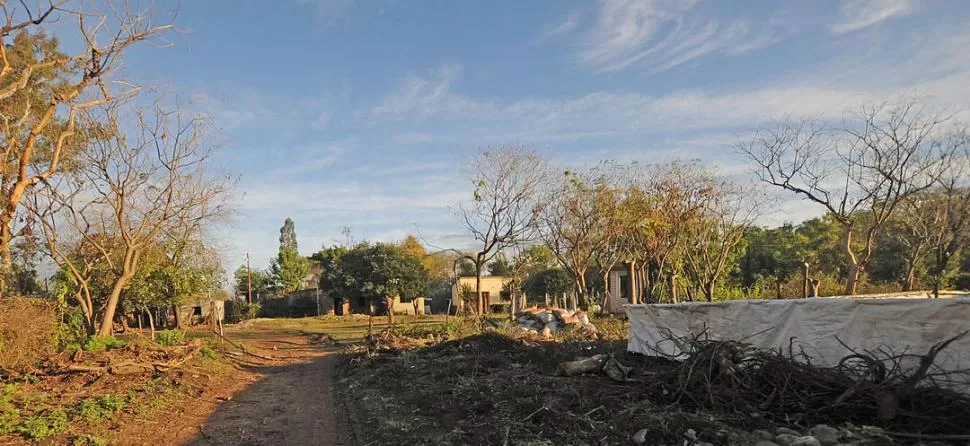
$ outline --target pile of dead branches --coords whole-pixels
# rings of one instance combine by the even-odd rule
[[[105,373],[113,375],[127,375],[161,373],[180,368],[186,362],[194,357],[201,351],[203,344],[200,340],[194,340],[185,345],[168,347],[145,341],[136,341],[128,343],[124,348],[100,352],[84,352],[79,350],[72,355],[68,363],[57,364],[54,368],[53,374],[76,373]]]
[[[886,350],[871,352],[854,351],[833,367],[813,366],[806,354],[789,347],[787,352],[757,349],[740,342],[707,340],[704,334],[688,339],[672,339],[682,350],[678,367],[660,377],[675,402],[718,412],[737,413],[809,425],[817,423],[875,425],[891,431],[941,435],[964,435],[968,432],[967,422],[970,418],[970,375],[965,371],[943,371],[935,365],[936,357],[950,344],[968,333],[964,333],[936,345],[924,354],[894,354]]]

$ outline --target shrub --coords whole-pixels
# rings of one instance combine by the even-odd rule
[[[87,336],[84,316],[82,310],[76,307],[66,307],[66,305],[62,307],[60,322],[57,327],[56,338],[56,343],[59,350],[72,352],[80,350]]]
[[[45,415],[33,416],[24,421],[18,429],[19,432],[30,439],[38,440],[67,431],[69,426],[69,422],[67,414],[63,409],[57,409]]]
[[[184,332],[176,329],[172,330],[167,329],[159,331],[156,335],[156,343],[167,346],[172,346],[182,344],[184,341]]]
[[[214,359],[215,355],[215,354],[214,350],[207,346],[203,346],[200,351],[201,354],[203,358],[208,359]]]
[[[76,411],[77,416],[90,422],[94,422],[108,417],[118,411],[124,408],[125,404],[125,399],[119,395],[105,395],[97,398],[87,398],[81,401]]]
[[[111,349],[124,347],[125,342],[113,336],[109,336],[93,335],[87,339],[83,345],[83,350],[91,352],[100,352]]]
[[[0,387],[0,435],[6,435],[15,432],[20,419],[20,411],[13,405],[11,401],[15,393],[19,386],[16,384],[6,384]]]
[[[44,359],[56,353],[56,343],[57,321],[56,309],[53,302],[40,299],[28,298],[6,298],[0,308],[0,368],[6,369],[21,370],[37,364]]]

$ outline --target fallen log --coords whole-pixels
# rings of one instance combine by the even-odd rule
[[[567,362],[561,363],[559,367],[559,374],[563,376],[572,376],[600,371],[606,363],[609,357],[603,354],[599,354],[594,356]]]

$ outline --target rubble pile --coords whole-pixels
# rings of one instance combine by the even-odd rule
[[[562,330],[569,329],[581,330],[593,334],[597,333],[597,328],[591,323],[588,315],[582,311],[573,311],[565,309],[552,307],[530,307],[516,314],[516,322],[521,330],[548,338],[554,333]]]

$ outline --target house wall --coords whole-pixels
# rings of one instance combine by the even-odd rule
[[[513,278],[506,276],[483,276],[481,279],[481,289],[483,293],[487,292],[492,303],[510,302],[508,299],[503,299],[501,293],[505,284],[509,282]],[[463,286],[467,286],[474,290],[476,286],[476,279],[473,275],[472,277],[460,277],[457,283],[452,285],[452,301],[459,301],[459,292]]]

